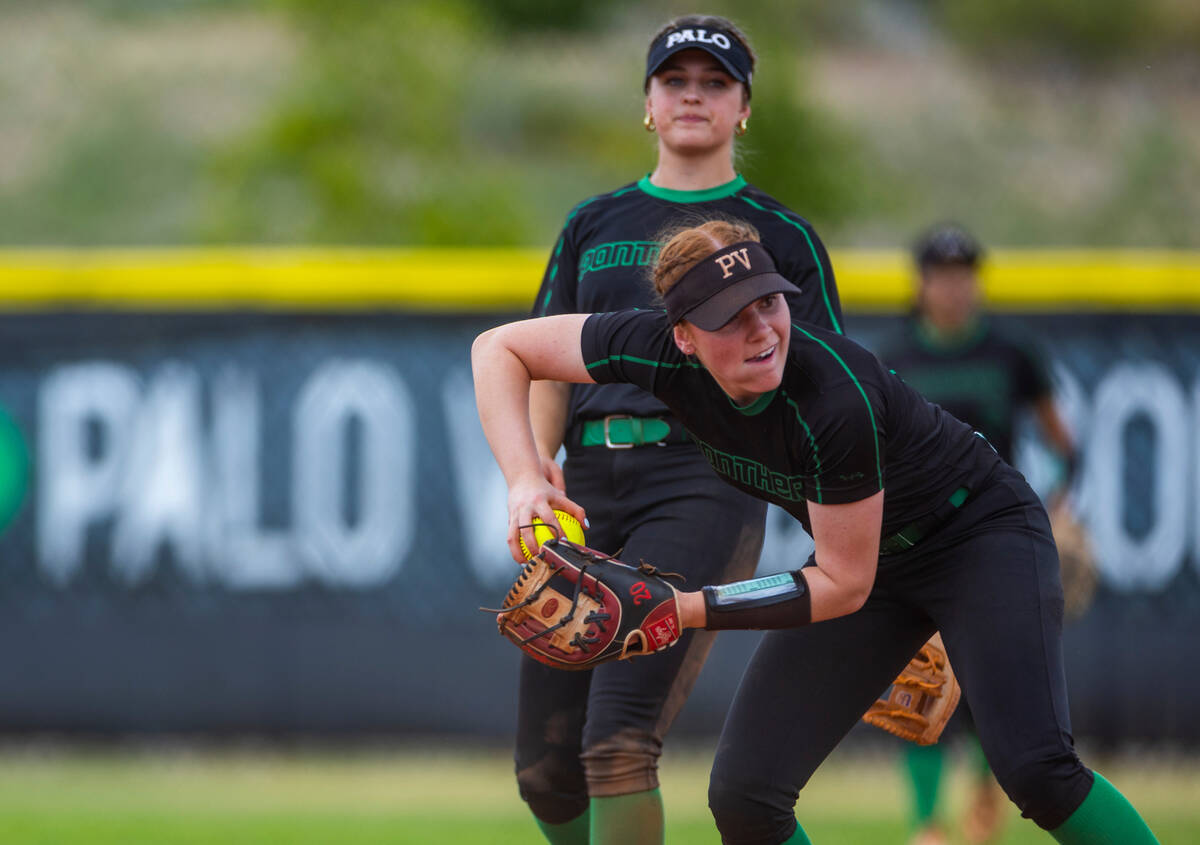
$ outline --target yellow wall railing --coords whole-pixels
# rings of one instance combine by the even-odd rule
[[[289,309],[336,311],[387,309],[427,311],[526,311],[532,301],[545,267],[547,249],[453,248],[324,249],[320,248],[0,250],[0,310],[16,311],[70,309]],[[992,253],[982,276],[990,303],[998,309],[1050,311],[1200,311],[1200,251],[999,250]],[[911,295],[911,269],[907,256],[899,251],[831,250],[831,256],[845,310],[892,312],[906,307]]]

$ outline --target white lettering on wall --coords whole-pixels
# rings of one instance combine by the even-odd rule
[[[381,585],[394,576],[414,547],[418,506],[416,405],[408,388],[391,366],[368,360],[330,359],[307,376],[295,398],[286,432],[266,430],[263,415],[265,385],[251,371],[229,364],[207,384],[192,365],[171,361],[144,375],[118,362],[93,361],[59,366],[45,376],[38,395],[36,546],[37,570],[51,583],[65,585],[78,578],[89,555],[100,560],[115,580],[131,586],[144,583],[166,559],[188,580],[242,590],[284,590],[311,580],[337,587],[362,589]],[[1163,590],[1178,575],[1188,554],[1200,570],[1200,380],[1187,388],[1162,364],[1126,362],[1103,373],[1089,396],[1072,373],[1059,367],[1057,400],[1084,451],[1075,489],[1077,508],[1092,533],[1103,580],[1111,588],[1126,592]],[[506,488],[477,421],[469,369],[451,369],[439,398],[450,444],[448,468],[456,513],[472,576],[489,589],[507,584],[515,571],[504,542],[507,519]],[[770,508],[760,573],[796,568],[811,554],[812,540],[784,511]],[[284,440],[291,434],[290,470],[280,479],[264,478],[262,462],[272,438]],[[1023,447],[1017,462],[1040,493],[1047,493],[1058,473],[1052,459],[1021,463],[1031,452]],[[1127,428],[1140,419],[1153,431],[1153,449],[1130,454]],[[280,504],[269,527],[264,519],[264,496]],[[1127,513],[1141,513],[1148,518],[1130,527]],[[1140,490],[1149,490],[1148,502],[1130,501]],[[271,487],[291,478],[288,490]]]
[[[323,365],[308,381],[297,404],[293,459],[296,521],[299,543],[310,570],[325,582],[343,586],[366,587],[382,583],[396,571],[413,540],[415,520],[415,422],[414,407],[403,384],[389,369],[371,362],[334,360]],[[362,447],[358,469],[361,475],[359,515],[354,525],[348,524],[343,513],[343,470],[347,463],[346,432],[353,419],[360,426]]]
[[[296,559],[290,531],[268,529],[263,525],[262,506],[261,445],[263,441],[261,410],[263,400],[260,386],[254,375],[228,365],[216,377],[212,394],[213,405],[211,479],[213,496],[208,504],[207,537],[208,558],[221,582],[235,589],[258,590],[278,590],[293,587],[304,579],[304,571]]]
[[[481,585],[499,587],[510,584],[517,570],[506,545],[507,525],[507,486],[490,450],[478,419],[471,374],[468,368],[460,367],[449,371],[442,392],[443,411],[454,446],[450,454],[457,491],[458,522],[463,528],[463,538],[474,575]]]
[[[109,559],[115,579],[132,586],[150,578],[164,551],[190,582],[223,584],[234,589],[287,589],[309,578],[337,587],[367,588],[380,585],[395,574],[413,544],[416,520],[416,410],[405,385],[391,368],[374,362],[335,359],[318,368],[301,387],[292,416],[292,528],[262,526],[260,454],[264,439],[261,389],[253,376],[230,365],[218,374],[211,389],[211,420],[205,425],[202,379],[193,367],[172,361],[151,372],[144,386],[133,369],[104,361],[61,366],[45,377],[39,395],[37,553],[39,570],[52,582],[64,585],[79,575],[86,558],[90,530],[111,524]],[[348,432],[352,425],[358,434],[354,518],[347,517]]]
[[[134,416],[118,496],[118,505],[112,540],[112,565],[117,578],[131,585],[141,583],[151,574],[160,548],[169,548],[178,564],[196,581],[202,580],[202,522],[205,494],[203,443],[200,430],[200,379],[191,368],[169,361],[154,374]]]
[[[1189,428],[1191,435],[1192,463],[1190,469],[1190,475],[1195,485],[1192,495],[1191,528],[1191,556],[1194,570],[1200,575],[1200,377],[1198,377],[1192,387],[1192,416]]]
[[[1107,583],[1120,590],[1161,590],[1181,568],[1188,538],[1187,517],[1187,493],[1190,464],[1188,460],[1188,410],[1177,379],[1159,363],[1131,364],[1121,363],[1105,375],[1095,392],[1087,452],[1087,481],[1092,498],[1087,514],[1101,570]],[[1154,428],[1157,443],[1153,468],[1140,468],[1153,478],[1152,524],[1144,537],[1132,537],[1124,523],[1127,492],[1123,484],[1126,455],[1124,432],[1138,414],[1144,414]]]
[[[83,564],[87,529],[91,524],[115,513],[133,418],[138,406],[140,390],[136,374],[128,367],[105,362],[91,362],[58,368],[43,380],[39,396],[37,544],[39,568],[52,582],[62,585],[74,578]]]

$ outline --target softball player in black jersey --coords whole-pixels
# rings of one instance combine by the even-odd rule
[[[809,843],[793,815],[795,800],[809,777],[926,639],[939,629],[975,717],[984,750],[1002,787],[1025,814],[1063,843],[1156,843],[1139,814],[1110,783],[1081,764],[1072,745],[1061,652],[1062,595],[1048,519],[1036,495],[976,432],[918,395],[868,351],[841,335],[793,321],[781,293],[790,289],[750,226],[715,221],[683,232],[662,246],[653,276],[667,309],[547,317],[503,326],[480,335],[472,349],[477,404],[485,433],[507,481],[513,544],[534,516],[549,519],[552,507],[576,506],[542,474],[527,404],[531,379],[634,384],[655,394],[676,414],[718,475],[734,487],[789,510],[816,541],[813,565],[789,573],[679,594],[680,621],[684,628],[770,628],[746,670],[719,741],[708,800],[724,843]]]
[[[810,224],[736,174],[732,161],[733,135],[745,132],[754,59],[744,37],[727,19],[691,16],[675,20],[652,39],[646,70],[646,127],[658,135],[658,159],[654,171],[640,180],[582,202],[571,211],[556,244],[532,311],[535,316],[612,310],[653,304],[647,277],[663,230],[690,220],[723,215],[753,220],[782,273],[798,287],[789,304],[803,319],[835,331],[841,330],[840,304],[826,250]],[[631,385],[565,385],[541,381],[533,388],[532,410],[545,476],[588,511],[588,545],[637,559],[643,557],[700,585],[748,577],[754,571],[762,543],[766,503],[720,483],[663,402]],[[695,682],[715,635],[696,631],[655,666],[620,662],[570,676],[523,658],[519,694],[516,765],[519,790],[552,845],[590,842],[661,843],[663,824],[656,769],[664,737]],[[562,444],[568,454],[561,474],[553,459]]]
[[[880,359],[925,397],[985,435],[1003,460],[1013,464],[1013,449],[1019,414],[1031,409],[1045,438],[1063,459],[1066,469],[1057,489],[1065,495],[1074,462],[1074,444],[1053,400],[1051,379],[1034,353],[999,330],[982,310],[978,271],[984,248],[962,226],[940,223],[919,236],[912,250],[918,283],[915,308],[903,327],[880,346]],[[931,746],[905,745],[904,760],[913,795],[914,845],[937,845],[948,841],[937,809],[946,745],[945,741]],[[1001,799],[987,764],[980,761],[963,826],[965,838],[974,844],[989,841],[999,832]],[[969,706],[961,706],[951,722],[973,735]],[[1060,498],[1058,491],[1049,501]]]

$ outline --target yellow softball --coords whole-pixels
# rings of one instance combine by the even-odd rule
[[[554,509],[554,514],[562,529],[564,538],[579,545],[585,545],[584,533],[581,525],[574,517],[564,511]],[[534,529],[535,537],[539,545],[556,537],[556,533],[553,528],[546,526],[540,518],[534,517],[532,522],[539,526]],[[519,541],[521,549],[527,560],[533,557],[522,536]]]

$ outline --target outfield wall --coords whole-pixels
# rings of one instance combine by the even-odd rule
[[[468,363],[469,342],[480,330],[518,315],[537,285],[542,255],[531,251],[420,252],[137,252],[0,254],[0,581],[0,731],[511,733],[517,656],[476,606],[496,604],[514,572],[504,545],[504,488],[475,418]],[[1200,680],[1200,348],[1200,259],[1190,254],[999,253],[990,267],[987,288],[1001,320],[1039,339],[1059,379],[1061,401],[1085,449],[1079,499],[1100,553],[1102,583],[1091,610],[1068,628],[1066,642],[1076,734],[1100,740],[1199,744]],[[850,334],[871,346],[896,323],[908,294],[903,255],[834,253]],[[679,725],[689,732],[715,731],[756,634],[725,633]],[[808,554],[809,540],[780,512],[772,512],[762,571],[788,568]],[[1051,483],[1053,462],[1028,438],[1018,461],[1037,488]]]

